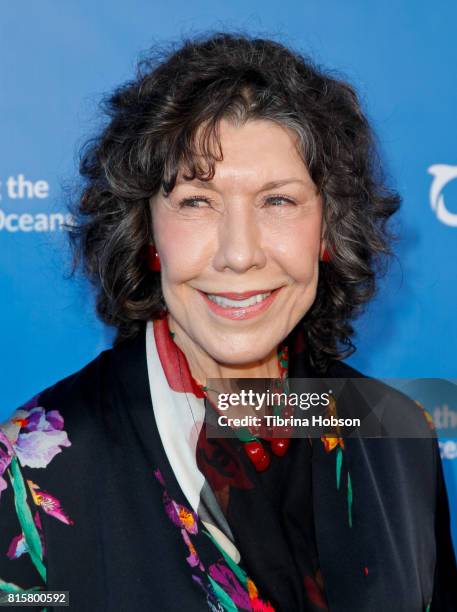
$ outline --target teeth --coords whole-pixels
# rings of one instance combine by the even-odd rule
[[[260,294],[255,295],[243,300],[233,300],[220,296],[208,294],[207,295],[208,298],[215,303],[225,308],[238,308],[251,306],[257,303],[261,302],[269,296],[271,292]]]

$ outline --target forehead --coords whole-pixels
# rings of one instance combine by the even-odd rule
[[[218,126],[218,140],[220,144],[222,159],[214,164],[215,173],[210,182],[197,177],[190,182],[184,177],[190,173],[187,167],[183,166],[179,169],[176,185],[190,184],[201,187],[242,185],[247,188],[252,185],[253,189],[260,184],[283,181],[287,179],[295,178],[306,184],[313,185],[312,181],[300,152],[298,135],[294,131],[274,122],[266,120],[252,120],[238,126],[228,120],[222,119]],[[198,151],[205,150],[205,145],[199,142],[200,135],[197,131],[195,142],[196,146],[195,162],[205,167],[205,156]]]

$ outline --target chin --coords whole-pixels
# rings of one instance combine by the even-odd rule
[[[234,350],[228,349],[221,351],[220,346],[216,347],[208,347],[207,352],[214,360],[221,364],[229,366],[245,366],[261,360],[267,357],[275,347],[277,345],[265,347],[265,350],[259,350],[259,347],[254,351],[250,348]]]

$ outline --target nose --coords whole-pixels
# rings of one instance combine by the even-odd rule
[[[261,229],[255,218],[255,211],[247,202],[243,201],[228,207],[221,219],[218,230],[218,244],[217,251],[214,257],[213,264],[216,270],[221,271],[228,269],[241,274],[253,268],[263,268],[266,263],[266,255],[262,245]]]

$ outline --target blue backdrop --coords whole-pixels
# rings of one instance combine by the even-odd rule
[[[101,95],[132,75],[138,53],[154,44],[209,30],[236,29],[279,39],[304,51],[324,65],[332,67],[354,83],[379,136],[388,172],[404,198],[399,229],[402,238],[396,249],[397,256],[375,302],[357,325],[358,353],[348,361],[369,375],[380,377],[436,377],[457,378],[455,357],[457,344],[456,307],[457,174],[456,127],[457,4],[452,0],[440,0],[433,6],[424,0],[383,1],[279,0],[215,2],[209,0],[153,2],[147,0],[58,2],[18,0],[14,3],[2,3],[0,25],[0,112],[1,132],[0,163],[0,313],[2,322],[0,419],[38,391],[80,368],[110,344],[111,332],[94,319],[92,299],[84,283],[64,280],[69,261],[64,233],[59,229],[66,213],[66,189],[76,177],[76,149],[98,126],[97,104]],[[453,514],[457,508],[457,440],[447,440],[441,447]],[[457,542],[456,516],[452,517],[454,533]]]

